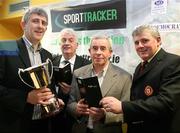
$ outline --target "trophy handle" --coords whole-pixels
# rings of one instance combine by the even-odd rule
[[[19,76],[22,82],[28,86],[32,88],[34,88],[36,87],[32,86],[24,81],[24,80],[21,75],[21,72],[24,72],[24,70],[19,68],[18,73]]]
[[[53,73],[53,65],[52,61],[48,58],[46,61],[46,62],[51,64],[51,69],[50,80],[52,79]]]

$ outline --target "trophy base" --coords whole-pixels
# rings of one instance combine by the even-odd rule
[[[53,115],[55,115],[61,111],[58,100],[54,98],[50,99],[50,101],[51,103],[47,105],[42,105],[41,117],[44,118],[49,117]]]

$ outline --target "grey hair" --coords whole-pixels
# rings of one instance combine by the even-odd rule
[[[93,39],[94,40],[99,39],[104,39],[108,41],[108,46],[110,51],[112,51],[112,39],[110,37],[103,35],[96,35],[92,37],[90,43],[90,48],[92,44]]]
[[[42,16],[46,18],[48,24],[48,16],[46,12],[43,8],[38,7],[35,7],[31,8],[27,9],[27,10],[24,15],[22,19],[23,22],[27,23],[29,21],[30,17],[32,14],[36,14]]]
[[[77,34],[75,30],[71,28],[65,28],[61,30],[60,33],[60,40],[62,38],[62,34],[67,33],[75,37],[75,41],[78,42],[78,38]]]
[[[132,33],[132,35],[133,37],[141,34],[146,30],[150,32],[148,33],[151,33],[152,36],[156,38],[160,37],[160,34],[157,27],[150,25],[146,25],[148,24],[144,25],[141,25],[136,27]]]

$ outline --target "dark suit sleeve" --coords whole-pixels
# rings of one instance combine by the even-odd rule
[[[18,113],[22,113],[24,110],[26,103],[26,98],[27,94],[25,94],[21,91],[20,91],[13,89],[9,88],[5,88],[5,87],[0,85],[0,101],[1,107],[2,107],[6,109],[11,110]]]
[[[60,55],[53,55],[52,58],[53,66],[59,66],[60,60],[61,56],[60,58]]]
[[[4,108],[6,110],[10,110],[18,113],[22,113],[24,110],[26,104],[26,100],[27,92],[25,91],[21,91],[16,88],[12,88],[8,87],[5,85],[5,80],[4,82],[6,75],[5,71],[6,73],[5,59],[2,55],[0,58],[1,62],[0,60],[0,100],[1,108]],[[16,80],[15,78],[14,80]]]

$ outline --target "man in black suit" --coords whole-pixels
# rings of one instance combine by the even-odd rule
[[[13,42],[9,51],[8,45],[0,45],[0,79],[0,129],[0,133],[30,133],[40,131],[44,133],[50,133],[49,122],[49,118],[42,119],[39,111],[37,116],[35,109],[39,104],[49,104],[48,100],[55,97],[50,88],[51,85],[42,89],[35,89],[28,86],[21,81],[18,75],[18,69],[20,68],[25,69],[34,66],[38,65],[46,61],[46,59],[52,59],[52,55],[47,51],[41,47],[40,41],[44,34],[47,29],[48,21],[48,17],[46,12],[41,8],[34,7],[28,10],[22,18],[21,25],[24,31],[24,35],[18,40]],[[33,82],[28,74],[23,74],[23,78],[27,83],[31,84]]]
[[[60,46],[62,54],[54,57],[53,62],[54,66],[60,66],[58,67],[64,66],[67,62],[70,63],[72,72],[77,69],[88,64],[90,64],[90,61],[76,54],[76,50],[78,47],[78,38],[76,33],[73,29],[69,28],[64,28],[60,33],[60,37],[59,35],[60,41]],[[74,120],[71,116],[66,113],[64,109],[64,112],[62,112],[55,116],[52,120],[52,124],[53,128],[52,129],[53,133],[55,133],[58,131],[64,133],[71,133],[72,124]],[[63,99],[65,106],[69,99],[69,93],[71,89],[71,86],[63,82],[61,83],[59,83],[56,89],[59,98]]]
[[[136,28],[132,34],[136,50],[143,62],[147,62],[143,71],[140,65],[145,63],[140,63],[135,70],[133,82],[131,89],[131,102],[122,102],[112,97],[107,97],[102,100],[101,103],[106,110],[111,112],[118,113],[123,113],[124,118],[124,122],[128,122],[128,133],[180,133],[180,127],[179,125],[180,121],[180,56],[176,55],[165,52],[161,47],[161,39],[160,35],[158,31],[155,27],[147,25],[143,25]]]

